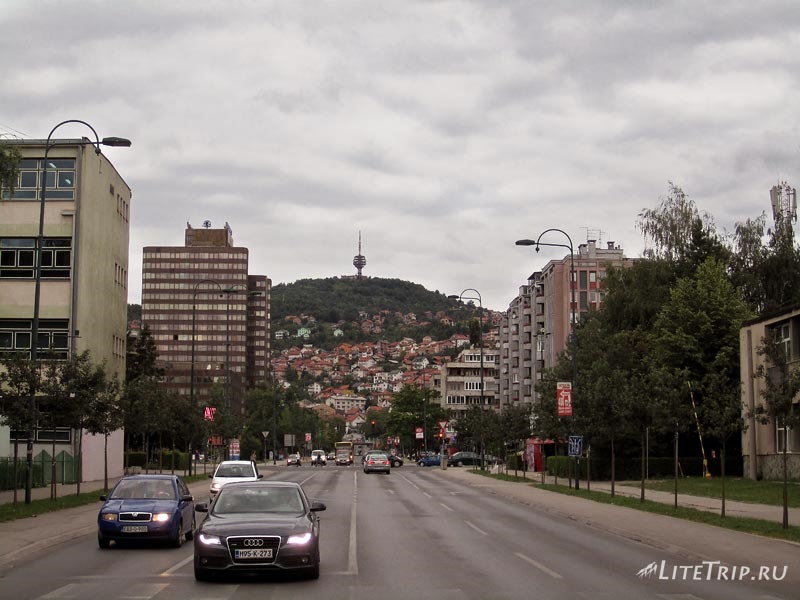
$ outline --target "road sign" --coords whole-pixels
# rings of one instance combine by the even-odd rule
[[[261,431],[262,435],[265,439],[268,438],[269,432],[270,431]]]
[[[582,454],[583,436],[569,436],[569,443],[568,452],[569,456],[574,457],[580,457]]]
[[[449,421],[443,420],[438,422],[439,427],[443,430],[446,429],[448,422]]]
[[[205,407],[204,414],[204,420],[209,421],[213,421],[215,416],[216,408],[214,407]]]
[[[424,437],[423,428],[421,427],[416,427],[415,430],[415,435],[416,439],[423,439]]]
[[[562,417],[572,417],[572,397],[571,399],[572,386],[572,382],[557,382],[557,416]]]
[[[309,434],[308,432],[306,433],[305,434],[305,441],[307,442],[311,442],[312,437],[310,432]]]

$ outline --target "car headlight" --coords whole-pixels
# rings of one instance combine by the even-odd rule
[[[300,535],[296,535],[290,536],[287,540],[287,544],[294,545],[302,545],[308,543],[312,539],[312,535],[309,531],[305,533]]]
[[[101,520],[106,521],[116,521],[118,517],[119,516],[115,513],[103,513],[101,516]]]
[[[169,513],[155,513],[157,514],[153,514],[152,519],[153,522],[165,522],[170,520],[171,516]]]
[[[212,483],[211,488],[213,490],[218,490],[222,487],[221,483]]]
[[[220,537],[206,534],[200,534],[199,538],[198,538],[200,542],[206,545],[221,545],[222,543]]]

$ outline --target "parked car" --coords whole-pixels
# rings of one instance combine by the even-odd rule
[[[391,464],[388,456],[385,452],[377,453],[373,451],[368,453],[365,456],[365,460],[363,464],[363,469],[364,473],[376,473],[381,472],[386,474],[390,474],[390,468]]]
[[[436,455],[426,455],[421,457],[416,463],[420,466],[426,467],[431,466],[441,466],[440,457],[437,453]]]
[[[481,454],[473,452],[463,451],[461,452],[457,452],[449,457],[447,462],[448,466],[457,467],[470,465],[471,466],[481,466]],[[494,465],[503,463],[494,456],[488,454],[484,456],[484,465],[488,467]]]
[[[219,463],[214,473],[208,476],[212,479],[210,487],[211,498],[213,499],[222,487],[227,483],[243,481],[256,481],[264,476],[258,472],[255,462],[242,460],[236,461],[223,461]]]
[[[460,452],[457,452],[450,456],[447,461],[447,465],[452,467],[470,465],[480,465],[480,454],[473,452],[464,451]]]
[[[311,462],[313,466],[326,466],[327,462],[327,458],[325,452],[322,450],[313,450],[311,454]]]
[[[197,511],[206,514],[196,533],[194,548],[194,575],[197,580],[206,580],[219,573],[266,571],[303,571],[309,578],[318,579],[320,571],[320,522],[317,513],[326,509],[325,503],[309,500],[301,486],[292,482],[260,481],[237,483],[226,485],[212,504],[197,504]]]
[[[329,452],[327,455],[327,460],[333,462],[335,461],[336,457],[334,452]]]
[[[395,455],[389,454],[388,457],[390,461],[392,469],[393,468],[395,468],[402,467],[404,463],[403,459],[400,457]]]
[[[195,505],[193,497],[185,483],[178,475],[128,475],[119,480],[108,495],[99,496],[104,503],[98,514],[98,544],[101,549],[109,548],[112,541],[135,540],[158,540],[167,541],[176,547],[180,547],[185,539],[191,541],[195,527]]]
[[[288,454],[286,461],[288,467],[293,465],[299,467],[301,466],[301,459],[299,454]]]

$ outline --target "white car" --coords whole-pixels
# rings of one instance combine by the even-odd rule
[[[311,454],[311,462],[313,466],[326,466],[327,462],[327,457],[325,451],[321,450],[313,450]]]
[[[223,485],[233,482],[251,482],[263,478],[262,474],[258,473],[255,463],[251,461],[222,461],[217,467],[213,475],[208,475],[212,480],[210,490],[212,501]]]

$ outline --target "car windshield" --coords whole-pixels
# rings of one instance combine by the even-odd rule
[[[212,512],[217,515],[245,513],[298,513],[303,511],[303,503],[299,492],[296,488],[288,487],[264,487],[260,488],[242,487],[232,488],[225,486],[213,506]]]
[[[122,479],[114,489],[110,497],[112,499],[167,499],[174,500],[176,497],[172,481],[165,479],[149,479],[145,480],[127,479]]]
[[[218,468],[215,477],[253,477],[254,475],[253,469],[251,465],[227,464],[221,464]]]

